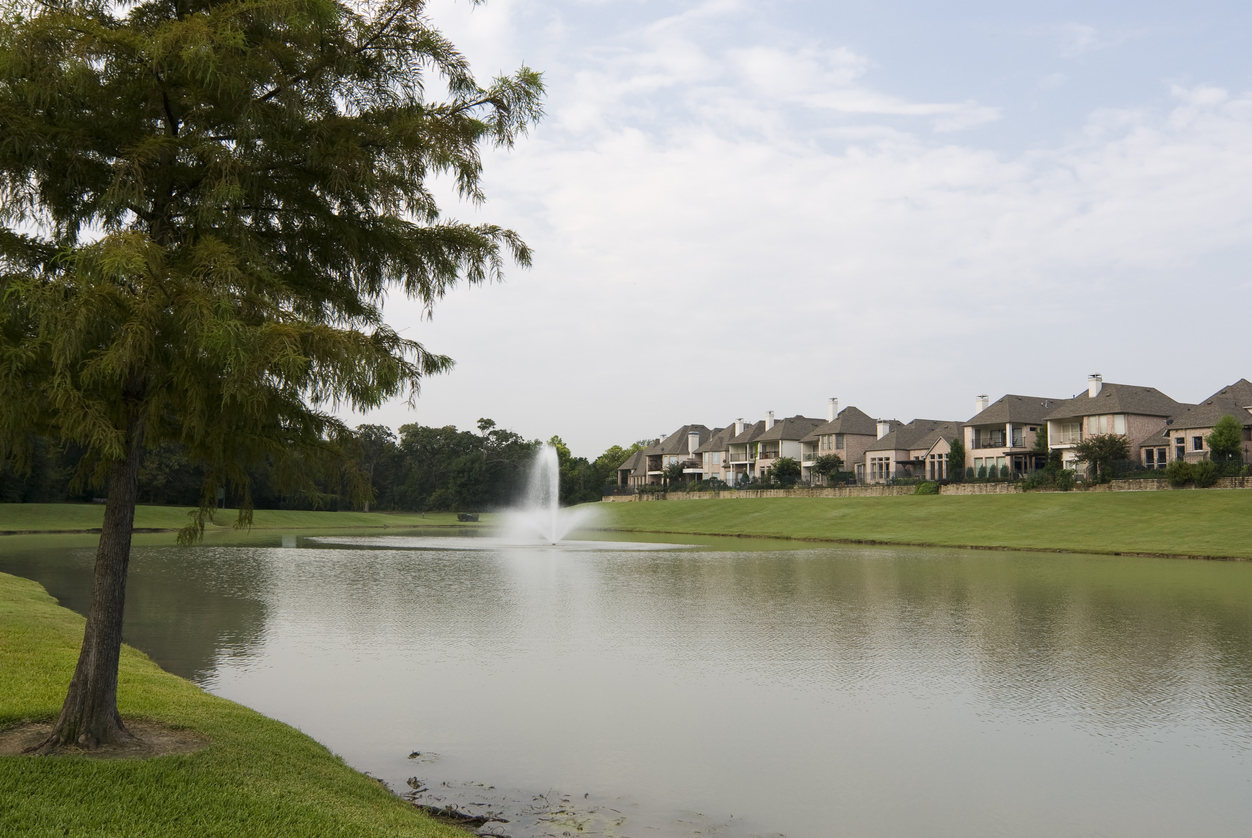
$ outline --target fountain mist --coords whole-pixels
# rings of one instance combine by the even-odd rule
[[[559,489],[560,483],[559,460],[556,448],[543,442],[532,465],[526,491],[521,504],[510,516],[510,534],[516,537],[537,538],[549,544],[556,544],[578,526],[588,524],[595,514],[594,508],[561,509],[559,501]]]

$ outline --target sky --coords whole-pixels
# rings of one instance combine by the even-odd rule
[[[483,206],[445,202],[447,219],[491,221],[517,230],[536,251],[532,268],[509,267],[503,283],[454,289],[425,320],[418,304],[393,296],[384,310],[393,327],[458,362],[452,373],[427,379],[415,404],[392,403],[348,422],[472,427],[484,416],[529,438],[561,437],[576,455],[594,458],[611,445],[664,436],[688,422],[717,427],[774,413],[825,418],[828,397],[877,417],[968,420],[977,394],[1067,398],[1085,389],[1090,372],[1113,382],[1157,387],[1180,402],[1196,402],[1252,371],[1252,4],[1227,2],[889,2],[573,0],[431,0],[428,14],[486,79],[526,64],[545,73],[547,116],[511,150],[485,154]]]

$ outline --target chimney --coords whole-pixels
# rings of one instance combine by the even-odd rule
[[[834,421],[838,415],[838,399],[833,397],[828,400],[828,421]]]
[[[981,394],[976,397],[975,415],[976,415],[988,409],[989,405],[989,396],[986,394]]]
[[[881,439],[891,432],[890,422],[884,419],[880,419],[877,423],[877,439]]]
[[[698,431],[693,430],[688,432],[688,449],[690,457],[694,458],[696,450],[700,445],[700,435]]]
[[[742,434],[744,430],[744,418],[739,418],[735,420],[734,428],[735,432],[735,436]]]
[[[775,418],[774,411],[769,411],[767,414],[765,429],[768,430],[775,426]]]
[[[1095,398],[1101,392],[1102,386],[1102,377],[1099,373],[1088,375],[1088,392],[1089,398]]]

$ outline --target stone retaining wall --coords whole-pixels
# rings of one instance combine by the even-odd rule
[[[916,487],[912,485],[898,486],[870,486],[753,490],[730,490],[715,492],[684,492],[606,496],[601,499],[605,502],[623,502],[665,500],[693,500],[790,497],[814,497],[831,498],[896,496],[913,495]],[[940,486],[940,495],[967,495],[1012,494],[1021,492],[1020,483],[958,483]],[[1088,491],[1103,491],[1107,492],[1175,490],[1166,479],[1115,480],[1110,483],[1091,487]],[[1220,489],[1252,489],[1252,477],[1220,478],[1213,488]]]

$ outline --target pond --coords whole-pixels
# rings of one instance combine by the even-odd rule
[[[831,547],[705,539],[700,544],[610,543],[540,548],[509,548],[489,539],[410,535],[269,536],[177,549],[167,536],[142,536],[133,556],[125,640],[206,689],[294,725],[401,793],[416,783],[425,802],[496,814],[508,820],[484,829],[520,838],[549,835],[895,836],[1244,835],[1252,818],[1252,564],[1009,552]],[[85,539],[0,539],[0,570],[36,579],[71,609],[85,610],[93,546]]]

